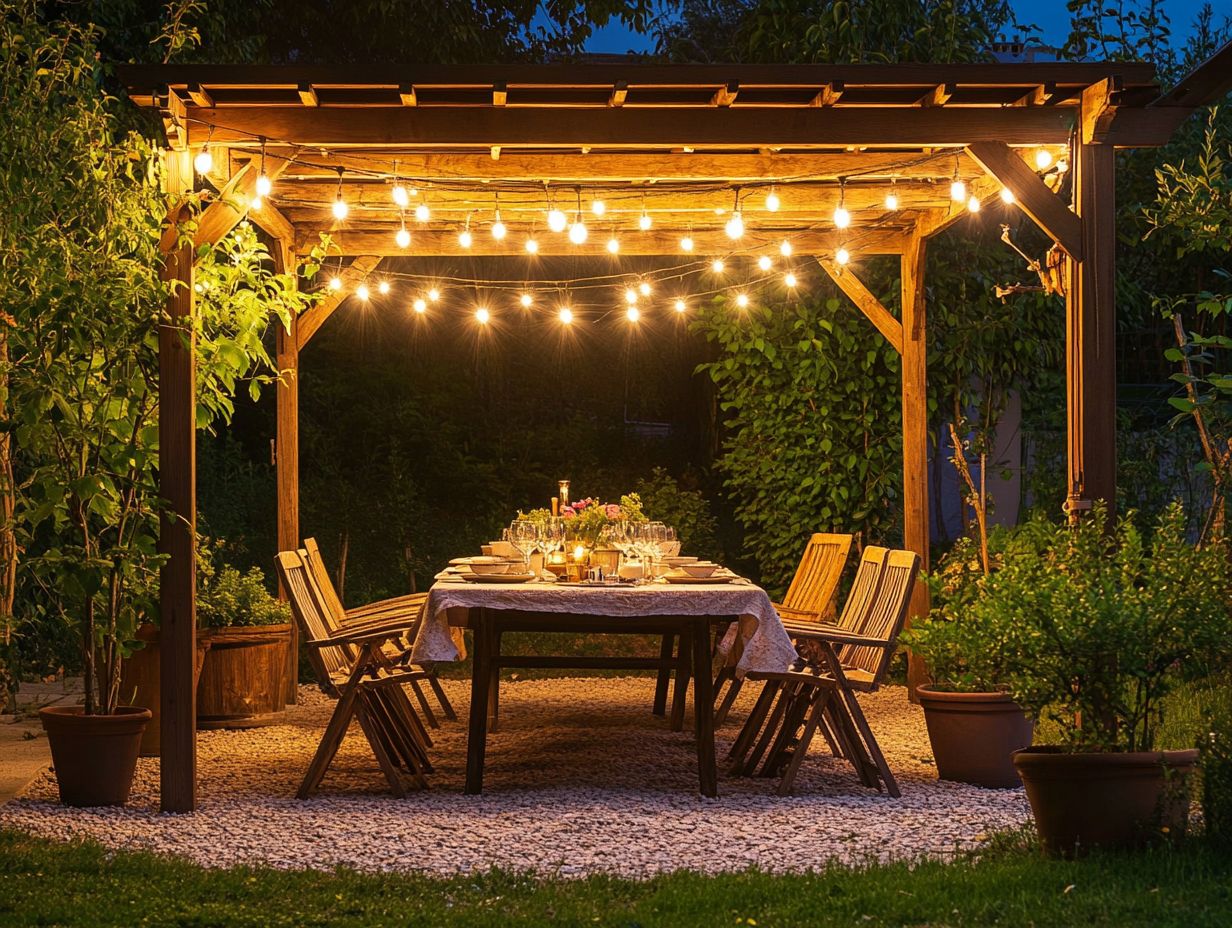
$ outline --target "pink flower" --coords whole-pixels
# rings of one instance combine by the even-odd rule
[[[608,504],[606,507],[606,514],[609,520],[617,520],[621,517],[622,513],[621,507],[616,504]]]
[[[561,512],[561,516],[566,519],[576,517],[576,509],[572,506],[567,506],[562,508]]]

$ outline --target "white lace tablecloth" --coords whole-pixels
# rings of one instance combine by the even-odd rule
[[[750,583],[729,583],[674,585],[660,582],[636,586],[563,586],[541,581],[520,585],[481,584],[457,580],[440,580],[430,589],[425,615],[414,642],[412,659],[418,662],[453,661],[465,659],[463,628],[449,623],[449,611],[480,608],[612,617],[674,615],[739,617],[719,647],[734,665],[739,677],[750,671],[778,672],[787,668],[798,656],[766,591]]]

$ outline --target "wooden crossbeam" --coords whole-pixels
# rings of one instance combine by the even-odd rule
[[[811,107],[829,107],[837,104],[846,89],[843,81],[833,81],[824,85],[808,104]]]
[[[1080,138],[1085,145],[1104,140],[1117,112],[1118,101],[1122,88],[1121,78],[1113,76],[1105,79],[1083,90],[1082,97],[1080,127]]]
[[[204,245],[214,245],[228,234],[248,213],[248,205],[256,195],[256,183],[259,171],[256,163],[250,161],[237,170],[219,193],[218,197],[205,208],[197,218],[193,245],[195,250]],[[176,223],[170,223],[164,230],[159,244],[163,253],[169,253],[176,247],[179,231]],[[277,162],[266,170],[271,180],[276,179],[285,168],[285,162]]]
[[[267,200],[263,200],[259,208],[249,208],[248,219],[261,228],[277,241],[286,243],[288,247],[295,241],[296,235],[295,229],[291,222],[271,203]]]
[[[309,83],[300,83],[297,88],[297,92],[302,104],[308,107],[319,107],[319,98],[315,87]]]
[[[193,105],[200,107],[214,107],[214,102],[212,96],[208,93],[200,83],[192,83],[188,85],[187,91]]]
[[[938,234],[971,214],[965,203],[950,201],[945,208],[925,211],[916,221],[916,235],[923,240]],[[984,176],[968,182],[967,186],[970,196],[974,196],[980,201],[982,209],[1000,201],[1000,182],[989,176]]]
[[[1058,94],[1055,82],[1045,82],[1034,87],[1019,99],[1014,102],[1013,106],[1041,106],[1050,105],[1056,102]]]
[[[362,283],[375,269],[382,260],[379,256],[367,255],[356,257],[352,263],[338,275],[343,285],[337,290],[331,290],[325,298],[310,308],[298,318],[296,326],[296,351],[302,351],[305,346],[333,312],[358,284]]]
[[[213,126],[214,142],[258,149],[260,136],[306,147],[339,149],[351,147],[390,148],[413,146],[436,149],[463,146],[607,147],[615,149],[640,149],[645,147],[739,149],[766,147],[820,148],[851,145],[860,146],[956,147],[987,137],[1022,145],[1066,144],[1073,115],[1057,107],[958,108],[950,106],[889,111],[878,107],[771,109],[753,107],[711,108],[649,108],[609,107],[570,111],[567,118],[552,109],[418,107],[414,112],[390,108],[251,107],[193,108],[189,132],[190,144],[203,144]]]
[[[182,151],[188,145],[188,135],[186,107],[183,100],[172,90],[167,87],[159,97],[159,107],[165,133],[172,151]]]
[[[614,107],[620,107],[624,105],[627,98],[628,86],[626,81],[618,81],[614,84],[609,97],[609,106]]]
[[[1157,99],[1151,106],[1158,107],[1194,107],[1208,105],[1216,102],[1232,90],[1232,40],[1230,40],[1207,59],[1182,78],[1171,91]]]
[[[956,85],[952,83],[947,83],[938,85],[922,96],[917,102],[920,107],[935,107],[942,106],[949,101],[956,91]]]
[[[711,105],[719,107],[729,107],[736,101],[739,91],[739,83],[736,81],[731,81],[716,91],[711,100]]]
[[[994,178],[1014,195],[1015,200],[1029,217],[1076,261],[1082,261],[1082,221],[1017,154],[1002,142],[982,140],[967,147],[968,154]]]
[[[903,349],[903,332],[901,324],[857,277],[851,269],[838,265],[833,259],[826,257],[817,257],[818,263],[839,288],[861,311],[901,356]]]
[[[328,225],[306,224],[296,225],[295,249],[299,253],[305,253],[319,242],[320,231],[328,231],[332,246],[343,255],[372,255],[396,257],[425,256],[512,256],[535,260],[524,249],[525,233],[511,229],[505,240],[497,242],[486,234],[475,233],[471,248],[460,248],[456,231],[439,229],[413,230],[409,248],[398,247],[394,237],[398,227],[394,223],[382,228],[344,229],[330,230]],[[789,239],[796,255],[832,253],[842,242],[862,254],[900,254],[906,230],[880,229],[863,231],[853,227],[841,239],[836,232],[806,231],[772,234],[747,233],[737,249],[721,229],[706,232],[688,231],[696,246],[691,254],[701,260],[734,253],[778,257],[778,247],[783,239]],[[646,232],[634,230],[620,236],[621,256],[644,255],[682,255],[680,239],[687,231],[683,226],[674,232],[659,228]],[[541,228],[537,236],[539,257],[558,255],[612,258],[606,247],[606,236],[594,232],[585,245],[574,245],[566,236],[545,234]]]
[[[399,89],[399,94],[402,105],[408,107],[416,107],[418,102],[417,95],[414,85],[409,84],[402,84]]]

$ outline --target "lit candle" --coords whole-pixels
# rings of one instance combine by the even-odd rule
[[[581,561],[585,558],[586,551],[585,546],[579,545],[573,549],[573,557],[575,561]]]
[[[559,517],[559,498],[555,496],[551,498],[551,512],[553,517]]]

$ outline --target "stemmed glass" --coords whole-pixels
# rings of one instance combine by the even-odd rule
[[[539,549],[543,553],[545,569],[551,559],[551,555],[560,548],[565,536],[564,520],[559,517],[549,517],[540,523],[537,541]]]
[[[659,542],[658,549],[658,553],[661,559],[664,559],[678,555],[681,547],[674,527],[664,525],[663,535]]]
[[[522,556],[526,574],[531,573],[530,566],[531,555],[539,541],[539,527],[533,522],[529,520],[515,520],[510,524],[509,533],[509,540]]]

